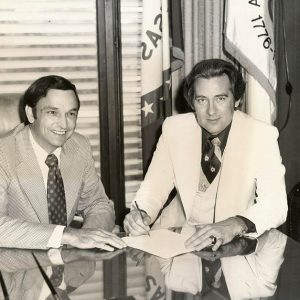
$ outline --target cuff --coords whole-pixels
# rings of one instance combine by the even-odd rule
[[[62,246],[62,240],[63,232],[65,228],[65,226],[59,225],[57,225],[54,229],[50,238],[48,241],[47,246],[49,248],[58,248]]]
[[[64,262],[61,255],[61,248],[58,249],[54,248],[50,248],[52,249],[49,249],[47,253],[48,255],[49,261],[50,259],[51,264],[56,265],[63,265],[64,263]]]
[[[240,241],[242,243],[243,249],[240,255],[247,255],[253,253],[255,251],[257,244],[257,239],[249,238],[242,237]]]
[[[245,233],[255,233],[256,231],[256,227],[254,223],[248,219],[242,216],[238,215],[236,217],[243,221],[243,222],[246,226],[247,228]]]

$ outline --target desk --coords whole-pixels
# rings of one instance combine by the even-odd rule
[[[101,299],[138,300],[147,299],[155,300],[170,299],[181,300],[214,299],[272,299],[293,300],[300,299],[300,245],[275,229],[259,237],[256,247],[252,250],[242,241],[235,240],[235,244],[229,245],[213,256],[209,251],[183,255],[168,260],[155,257],[141,251],[129,248],[111,253],[94,250],[65,249],[63,254],[66,261],[64,268],[64,280],[59,293],[61,299],[84,300]],[[0,270],[10,299],[53,299],[45,282],[29,250],[1,248],[0,253]],[[51,274],[51,264],[45,251],[33,251],[44,271]],[[211,277],[213,282],[208,282],[206,272],[210,268],[215,266],[216,271]],[[0,299],[4,298],[0,289]],[[245,251],[250,254],[245,255]]]

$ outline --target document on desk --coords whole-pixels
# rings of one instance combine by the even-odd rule
[[[176,233],[171,231],[167,229],[159,229],[150,231],[150,236],[146,235],[125,237],[122,238],[125,243],[130,247],[138,249],[160,257],[165,258],[169,258],[185,253],[193,251],[185,247],[184,243],[189,237],[189,236]]]

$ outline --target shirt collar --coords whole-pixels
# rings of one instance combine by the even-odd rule
[[[45,163],[45,161],[48,155],[49,155],[35,140],[32,133],[30,127],[29,130],[29,138],[36,156],[39,163]],[[57,157],[59,165],[60,165],[60,161],[61,147],[59,147],[52,152]]]
[[[208,132],[203,128],[202,129],[202,153],[204,152],[203,150],[209,139],[211,140],[213,138],[218,137],[221,143],[220,147],[221,149],[222,154],[224,150],[225,149],[228,137],[232,122],[224,129],[224,130],[217,135],[213,135]]]

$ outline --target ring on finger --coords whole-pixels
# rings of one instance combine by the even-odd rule
[[[216,244],[217,240],[218,239],[214,236],[212,234],[209,238],[211,239],[211,244],[214,245]]]

